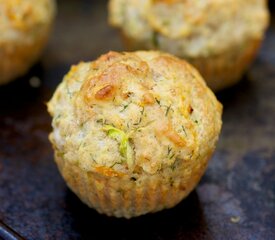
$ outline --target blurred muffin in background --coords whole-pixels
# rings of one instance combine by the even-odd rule
[[[109,20],[110,24],[120,29],[127,45],[128,49],[134,50],[141,49],[160,49],[186,59],[198,69],[212,90],[216,91],[230,86],[238,81],[255,57],[258,50],[263,39],[264,33],[268,25],[269,17],[266,0],[205,0],[207,1],[196,0],[110,0],[109,5]]]
[[[184,61],[170,55],[154,51],[140,51],[129,53],[123,53],[111,52],[102,56],[95,61],[74,65],[58,87],[48,105],[48,109],[53,119],[52,123],[53,131],[49,136],[55,151],[55,160],[62,175],[68,185],[84,203],[100,212],[112,216],[129,218],[175,206],[195,188],[206,169],[209,160],[215,148],[221,128],[222,106],[196,70]]]
[[[48,39],[49,33],[54,19],[56,8],[54,0],[0,0],[0,80],[0,85],[7,83],[25,74],[38,59]]]

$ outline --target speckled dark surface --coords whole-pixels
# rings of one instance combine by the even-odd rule
[[[70,65],[81,60],[91,60],[110,49],[121,50],[120,40],[116,32],[107,26],[106,17],[105,1],[59,0],[59,11],[54,32],[47,49],[40,63],[26,76],[9,85],[0,88],[0,219],[5,225],[0,224],[0,239],[19,239],[19,235],[26,239],[121,239],[236,239],[267,240],[275,239],[275,23],[273,19],[265,41],[257,59],[241,83],[233,88],[217,94],[224,105],[223,129],[217,150],[204,177],[195,191],[186,199],[173,209],[129,220],[109,218],[98,214],[81,203],[72,192],[68,190],[58,172],[53,160],[53,152],[47,138],[50,128],[50,118],[47,113],[44,102],[48,100]],[[30,87],[29,79],[35,75],[43,82],[39,88]],[[12,233],[11,228],[19,234]]]

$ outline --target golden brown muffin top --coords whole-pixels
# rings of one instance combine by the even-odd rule
[[[84,169],[102,171],[106,174],[124,174],[130,172],[155,174],[165,168],[174,168],[177,161],[196,161],[213,150],[221,128],[221,117],[222,107],[196,70],[186,62],[170,55],[155,51],[140,51],[131,53],[125,52],[121,53],[113,52],[103,55],[95,61],[80,64],[73,66],[57,89],[53,97],[48,104],[48,109],[53,118],[53,132],[50,137],[56,150],[67,161],[75,162],[81,165]]]

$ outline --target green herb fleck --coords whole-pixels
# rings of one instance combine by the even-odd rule
[[[97,118],[96,123],[101,124],[105,124],[106,122],[106,120],[102,119],[98,119]]]
[[[143,106],[141,112],[140,110],[141,116],[138,121],[139,122],[134,123],[133,125],[137,126],[138,125],[141,123],[142,119],[142,117],[144,113],[145,108]]]
[[[145,108],[143,107],[142,106],[141,115],[145,114],[144,113]]]
[[[90,156],[93,161],[93,162],[97,163],[92,153],[90,153]]]
[[[57,114],[59,115],[55,116],[53,121],[57,122],[57,120],[59,120],[61,116],[61,114]]]
[[[168,154],[167,155],[169,156],[172,150],[172,149],[169,145],[168,148]]]
[[[120,112],[126,111],[124,110],[131,104],[129,103],[125,105],[124,105],[122,110]]]
[[[186,137],[187,135],[186,131],[183,125],[182,128],[182,129],[185,135]]]
[[[156,101],[159,106],[161,106],[160,102],[161,101],[156,98],[155,99]]]
[[[121,164],[121,162],[120,162],[115,162],[114,164],[109,167],[112,168],[116,165],[119,164]]]
[[[170,106],[166,107],[167,108],[166,111],[165,116],[168,116],[169,112],[171,108],[171,104]]]
[[[168,158],[171,159],[175,156],[175,153],[174,153]]]
[[[175,152],[171,151],[173,150],[172,147],[168,146],[167,155],[168,158],[171,159],[175,156]]]
[[[71,92],[70,91],[67,85],[66,88],[67,95],[69,95],[69,98],[72,98],[73,93]]]
[[[138,125],[141,123],[142,119],[142,117],[140,117],[138,121],[139,122],[134,123],[133,125],[137,126]]]

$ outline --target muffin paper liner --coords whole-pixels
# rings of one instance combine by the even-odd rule
[[[225,88],[229,87],[235,84],[240,80],[247,69],[252,62],[255,58],[262,41],[258,39],[253,39],[241,44],[240,46],[219,55],[211,57],[201,58],[187,59],[190,63],[196,67],[204,78],[210,88],[215,91],[221,90]]]
[[[78,164],[67,161],[57,154],[55,154],[55,160],[62,175],[69,187],[85,204],[94,209],[109,216],[131,218],[151,212],[156,212],[166,208],[171,208],[177,204],[192,191],[199,181],[206,168],[208,160],[212,154],[212,151],[204,158],[198,161],[191,161],[185,166],[181,166],[174,171],[168,169],[160,174],[150,175],[143,175],[135,181],[131,180],[131,176],[127,175],[121,176],[108,176],[92,171],[86,171],[80,168]]]

